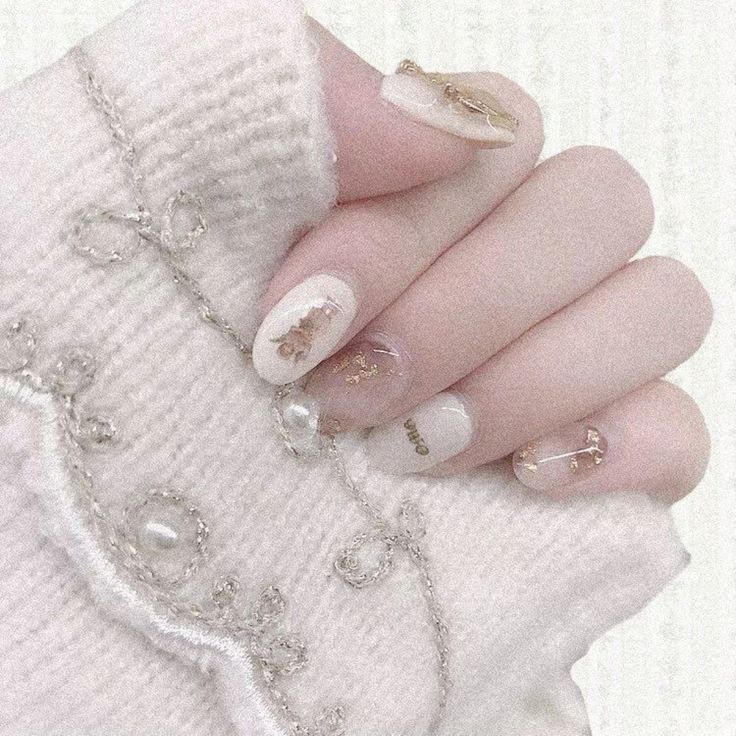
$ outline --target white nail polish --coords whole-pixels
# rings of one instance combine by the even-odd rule
[[[332,275],[320,274],[307,279],[290,291],[273,307],[260,326],[253,345],[253,364],[259,375],[268,382],[278,385],[286,384],[296,380],[308,372],[332,353],[355,317],[357,306],[356,297],[351,287],[344,281]]]
[[[423,71],[403,70],[400,66],[400,71],[383,78],[380,94],[385,100],[395,105],[416,120],[459,137],[467,139],[489,148],[509,146],[516,141],[515,127],[516,121],[501,109],[500,103],[488,92],[476,88],[456,87],[468,96],[466,105],[448,100],[443,84],[431,82]],[[446,80],[451,84],[460,77],[456,75],[442,77],[437,75],[438,79]],[[500,116],[488,115],[487,110],[502,111]]]
[[[463,451],[469,444],[473,435],[472,420],[460,398],[454,393],[444,391],[399,420],[373,430],[367,439],[367,448],[371,464],[377,469],[397,475],[424,471],[449,459]]]

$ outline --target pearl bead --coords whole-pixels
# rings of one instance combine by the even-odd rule
[[[284,425],[289,431],[305,435],[313,435],[318,431],[319,411],[317,401],[301,390],[294,390],[282,401],[282,414]]]
[[[179,545],[181,541],[181,531],[172,523],[165,521],[159,521],[155,519],[150,519],[144,523],[138,533],[138,538],[141,545],[142,546],[155,551],[165,551],[173,549]]]
[[[207,535],[207,528],[195,509],[191,508],[184,500],[174,493],[163,491],[156,491],[127,510],[126,518],[128,533],[137,550],[139,561],[161,578],[170,581],[179,581],[195,566],[204,552],[205,539]]]
[[[283,429],[290,444],[299,454],[314,454],[318,452],[320,443],[319,428],[320,413],[318,402],[301,389],[295,389],[280,399],[278,407]]]

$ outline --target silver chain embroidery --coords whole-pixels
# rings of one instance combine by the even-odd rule
[[[406,499],[400,507],[398,525],[392,525],[372,502],[362,487],[358,485],[350,473],[334,436],[321,433],[317,449],[310,447],[305,454],[291,436],[284,423],[281,407],[290,393],[299,390],[295,385],[283,386],[276,392],[272,408],[276,430],[293,456],[313,457],[318,454],[329,459],[346,489],[372,523],[371,529],[358,535],[339,555],[334,564],[337,571],[349,585],[358,589],[372,585],[389,573],[392,567],[396,548],[404,550],[417,571],[434,634],[437,655],[439,696],[435,712],[430,723],[429,734],[435,734],[443,721],[451,686],[448,638],[449,633],[442,609],[436,594],[435,585],[428,560],[419,542],[426,533],[424,517],[415,503]],[[361,555],[369,546],[374,546],[373,555],[367,555],[368,561]]]
[[[119,149],[135,201],[137,211],[130,213],[119,213],[95,206],[89,207],[79,215],[71,234],[71,244],[74,250],[84,255],[94,264],[103,265],[131,260],[144,241],[151,243],[160,260],[169,271],[175,283],[179,285],[194,304],[203,320],[217,329],[245,355],[250,356],[250,348],[238,333],[216,309],[195,279],[186,272],[181,263],[182,256],[195,247],[200,237],[206,233],[208,228],[200,199],[194,194],[184,191],[177,192],[168,199],[161,217],[161,226],[155,226],[155,219],[146,203],[143,187],[144,177],[138,168],[136,147],[124,124],[114,101],[107,96],[93,71],[90,60],[81,48],[77,47],[71,53],[84,84],[86,94],[110,131],[114,142]],[[88,242],[90,230],[99,225],[116,226],[122,235],[135,236],[137,242],[125,248],[111,248]],[[176,232],[176,214],[188,209],[194,223],[191,229],[182,235]]]
[[[146,242],[153,245],[155,253],[197,309],[204,321],[224,335],[243,355],[251,356],[251,349],[209,300],[197,282],[183,269],[182,258],[208,230],[201,200],[193,194],[182,190],[168,199],[163,212],[157,219],[145,204],[144,178],[138,168],[136,147],[113,100],[106,95],[85,53],[79,47],[72,53],[91,103],[100,114],[121,154],[137,207],[134,213],[120,213],[93,206],[81,213],[71,233],[71,247],[97,265],[120,263],[132,259]],[[294,736],[344,736],[345,716],[341,706],[326,709],[312,727],[303,725],[276,684],[276,677],[298,671],[306,662],[306,651],[300,641],[288,633],[265,637],[263,626],[274,622],[262,612],[267,609],[282,613],[285,605],[278,590],[272,587],[261,593],[254,616],[243,619],[233,608],[240,584],[233,578],[220,579],[212,593],[212,607],[182,603],[147,566],[142,565],[137,549],[118,527],[111,528],[92,492],[92,479],[77,459],[70,466],[86,492],[86,498],[110,548],[120,554],[123,567],[133,572],[157,602],[164,604],[172,613],[233,633],[250,636],[252,654],[261,664],[265,686],[272,702],[280,709]],[[396,525],[389,522],[350,475],[334,437],[320,434],[319,446],[313,454],[329,459],[345,488],[371,522],[371,529],[357,536],[339,555],[334,567],[350,586],[361,589],[378,581],[391,570],[396,549],[404,550],[417,572],[434,634],[438,667],[438,700],[428,733],[437,733],[443,719],[451,686],[447,627],[428,562],[419,542],[424,533],[422,514],[412,502],[403,502]],[[100,225],[112,226],[133,241],[126,247],[100,247],[89,241],[93,230]],[[293,456],[303,455],[284,425],[277,405],[292,388],[286,386],[275,394],[274,414],[277,431]],[[100,438],[115,434],[112,423],[102,417],[91,424]],[[207,533],[205,524],[197,515],[202,545],[186,570],[194,570],[202,556]],[[188,214],[192,227],[183,234],[177,231],[177,214]],[[367,568],[363,554],[370,545],[378,546],[378,557]],[[74,448],[79,442],[72,437]]]
[[[247,641],[254,660],[258,663],[265,688],[273,704],[288,722],[294,736],[339,736],[343,734],[344,715],[340,706],[325,709],[312,726],[304,726],[278,685],[279,679],[299,672],[307,663],[306,647],[299,637],[282,628],[286,602],[277,588],[271,585],[262,592],[249,613],[239,600],[240,582],[232,576],[219,579],[213,587],[209,601],[200,603],[184,601],[177,589],[197,572],[205,555],[209,528],[199,511],[176,490],[153,489],[126,509],[120,524],[113,521],[97,499],[93,476],[84,465],[84,453],[89,450],[89,441],[97,442],[98,448],[110,446],[117,433],[111,422],[87,414],[80,407],[80,396],[93,384],[96,374],[96,360],[83,348],[69,348],[57,359],[48,375],[44,376],[31,368],[38,347],[37,330],[27,317],[10,323],[0,336],[0,373],[11,375],[34,393],[47,395],[53,400],[63,445],[63,459],[80,497],[80,505],[97,537],[114,558],[118,569],[127,573],[134,584],[166,611],[189,622]],[[193,547],[190,558],[176,575],[163,574],[143,551],[136,533],[141,524],[130,523],[132,514],[145,509],[154,502],[163,502],[177,508],[193,521]],[[91,437],[79,430],[93,419],[93,424],[104,426],[104,431]]]

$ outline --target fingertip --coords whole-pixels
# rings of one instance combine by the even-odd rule
[[[485,133],[494,130],[483,118],[450,111],[444,112],[449,128],[418,120],[386,93],[386,83],[403,75],[383,75],[357,56],[315,21],[309,21],[319,46],[325,103],[335,140],[340,201],[345,202],[401,191],[450,176],[462,170],[472,162],[479,148],[510,145],[516,134],[497,128],[495,133]],[[479,89],[497,96],[511,116],[520,118],[519,135],[524,137],[529,152],[536,162],[543,140],[541,117],[537,104],[513,82],[497,74],[479,73],[447,76],[464,84],[479,85]],[[480,137],[486,136],[486,141],[472,139],[473,127]],[[424,106],[440,111],[445,106],[437,104]],[[467,125],[470,138],[461,136],[463,127]]]
[[[680,260],[666,256],[655,255],[643,258],[632,262],[627,268],[634,274],[643,274],[643,278],[653,284],[652,293],[657,295],[659,314],[678,318],[672,322],[671,336],[677,337],[681,350],[680,361],[682,362],[693,355],[702,345],[712,325],[714,311],[711,297],[694,271]]]
[[[614,229],[623,253],[629,258],[639,250],[651,234],[654,223],[654,206],[649,186],[640,174],[620,153],[607,147],[591,145],[579,145],[566,150],[551,159],[559,170],[575,171],[577,175],[578,198],[596,211],[605,212],[607,226]]]
[[[380,97],[382,74],[360,58],[314,20],[310,20],[310,29],[318,43],[323,80],[324,99],[336,146],[339,199],[344,202],[400,191],[450,175],[467,166],[473,157],[475,149],[469,142],[412,121]]]
[[[469,85],[493,91],[501,99],[508,110],[519,122],[514,145],[494,152],[498,156],[513,155],[518,156],[521,149],[530,168],[537,162],[544,146],[545,136],[542,111],[535,99],[519,84],[499,73],[487,71],[451,75]]]
[[[680,387],[665,380],[658,380],[648,387],[649,394],[653,402],[657,400],[665,412],[671,416],[673,424],[684,429],[670,434],[668,447],[671,457],[672,474],[665,478],[658,495],[669,504],[673,504],[681,500],[699,486],[708,468],[711,452],[711,436],[703,413],[696,400]],[[690,462],[680,465],[675,460],[683,455],[689,458]]]

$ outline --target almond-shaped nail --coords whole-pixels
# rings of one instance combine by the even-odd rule
[[[273,384],[281,385],[293,382],[308,372],[332,353],[355,318],[357,305],[356,297],[350,285],[338,277],[327,274],[318,274],[307,279],[287,293],[272,309],[261,324],[254,341],[253,350],[253,364],[260,377]]]
[[[461,398],[452,392],[442,392],[403,417],[388,424],[372,430],[367,440],[367,449],[371,465],[379,470],[397,475],[425,471],[461,453],[470,443],[473,436],[473,421]]]
[[[451,134],[474,142],[485,148],[505,147],[514,143],[519,123],[503,106],[492,91],[464,84],[461,75],[445,75],[426,72],[413,62],[406,60],[400,64],[396,73],[384,77],[381,87],[381,96],[414,119]]]
[[[315,369],[307,379],[305,390],[318,401],[321,413],[321,421],[325,429],[342,431],[371,426],[387,415],[406,389],[409,378],[408,360],[404,351],[384,335],[374,334],[361,337]]]
[[[563,487],[569,485],[594,472],[606,461],[608,446],[607,440],[599,429],[584,423],[576,423],[535,441],[516,451],[513,457],[513,467],[518,478],[524,485],[535,490],[544,491]]]

